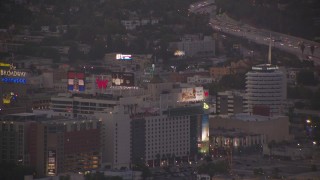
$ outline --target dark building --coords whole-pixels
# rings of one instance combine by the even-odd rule
[[[90,120],[69,119],[59,118],[48,118],[42,115],[37,115],[30,113],[20,113],[1,117],[0,138],[0,162],[10,162],[36,168],[38,177],[47,176],[53,176],[65,172],[81,172],[98,169],[101,163],[100,140],[100,121],[94,119]]]
[[[244,111],[245,102],[244,98],[245,94],[240,92],[234,91],[226,91],[224,92],[219,92],[217,96],[217,112],[218,114],[227,115],[235,114],[239,113],[243,113]]]

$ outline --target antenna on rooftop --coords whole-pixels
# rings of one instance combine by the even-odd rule
[[[271,37],[271,33],[270,32],[270,37],[269,46],[268,59],[268,64],[271,64],[271,41],[272,41]]]

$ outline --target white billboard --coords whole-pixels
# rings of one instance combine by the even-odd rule
[[[181,93],[181,97],[179,98],[181,102],[196,101],[200,101],[204,99],[204,94],[203,87],[195,87],[193,88],[183,88]]]

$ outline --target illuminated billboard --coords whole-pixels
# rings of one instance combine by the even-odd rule
[[[123,86],[130,87],[134,86],[134,74],[132,73],[117,72],[113,72],[112,75],[112,86]]]
[[[202,114],[202,135],[201,140],[204,141],[208,141],[209,139],[209,116],[208,114],[204,114],[203,116]]]
[[[185,52],[180,50],[176,50],[174,53],[174,56],[184,56],[185,54]]]
[[[204,114],[202,115],[201,128],[201,134],[200,151],[201,153],[205,153],[205,154],[209,152],[209,116],[208,114]]]
[[[119,60],[132,60],[132,55],[128,54],[116,54],[116,59]]]
[[[16,70],[16,66],[12,65],[14,64],[0,63],[0,70],[1,82],[6,83],[22,84],[26,84],[26,80],[25,78],[27,73],[23,71],[20,71]]]
[[[96,85],[98,89],[106,89],[108,85],[109,81],[110,80],[103,78],[105,77],[97,76],[96,79]]]
[[[47,175],[50,176],[55,176],[56,174],[56,151],[54,150],[50,150],[48,151],[47,168]]]
[[[181,94],[180,100],[181,102],[196,101],[200,101],[204,99],[204,94],[203,87],[196,87],[192,88],[183,88]]]
[[[16,101],[16,100],[18,96],[18,94],[13,93],[15,92],[9,92],[11,93],[7,93],[3,94],[3,104],[10,104],[15,101]]]
[[[82,72],[69,71],[67,75],[68,81],[68,90],[74,92],[81,92],[85,91],[85,82],[84,84],[85,78],[85,74]]]

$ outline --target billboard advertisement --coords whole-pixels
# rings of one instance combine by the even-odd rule
[[[134,86],[134,75],[133,73],[117,72],[113,72],[112,75],[112,86],[123,86],[130,87]]]
[[[116,59],[119,60],[132,60],[132,55],[130,54],[116,54]]]
[[[203,87],[196,87],[192,88],[184,88],[182,89],[180,101],[184,102],[193,101],[200,101],[204,99],[204,94]]]
[[[54,150],[50,150],[48,151],[47,168],[47,175],[50,176],[55,176],[56,174],[56,151]]]
[[[203,114],[202,117],[202,135],[201,139],[204,143],[204,141],[208,141],[209,139],[209,115],[207,114]]]
[[[68,83],[68,90],[74,92],[81,92],[85,91],[85,82],[84,84],[85,78],[85,74],[82,72],[69,71],[67,75]]]
[[[25,78],[27,73],[23,71],[16,70],[16,66],[15,66],[12,64],[4,63],[0,63],[0,70],[1,82],[6,83],[22,84],[26,84],[26,78]]]
[[[96,81],[95,80],[97,89],[105,89],[107,88],[110,81],[109,78],[102,76],[97,76],[95,77]]]

